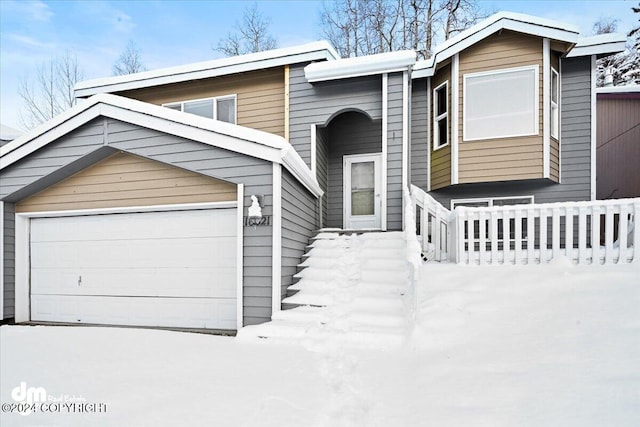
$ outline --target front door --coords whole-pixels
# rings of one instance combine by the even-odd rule
[[[366,155],[356,155],[344,156],[343,166],[344,174],[344,199],[345,229],[380,229],[382,204],[381,189],[381,154],[368,154]]]

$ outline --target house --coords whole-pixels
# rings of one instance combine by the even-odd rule
[[[640,85],[615,87],[603,87],[597,89],[597,150],[596,154],[597,170],[597,199],[640,197],[640,170],[638,166],[640,162]]]
[[[221,329],[234,329],[267,321],[278,311],[311,237],[321,228],[391,231],[404,230],[403,192],[411,183],[446,205],[588,200],[595,198],[595,58],[624,49],[624,38],[580,38],[577,29],[561,23],[518,14],[499,13],[437,47],[431,60],[416,62],[414,52],[403,51],[342,60],[328,43],[322,42],[124,76],[87,81],[76,86],[77,106],[0,149],[0,198],[2,202],[3,318],[15,318],[15,322],[44,321]]]

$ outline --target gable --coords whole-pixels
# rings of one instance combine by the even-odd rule
[[[127,153],[119,152],[97,163],[46,189],[27,198],[16,204],[16,212],[33,212],[120,207],[165,205],[170,204],[236,201],[236,186],[230,183]]]

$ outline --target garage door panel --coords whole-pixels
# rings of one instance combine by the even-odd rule
[[[75,269],[32,269],[32,294],[37,295],[53,294],[74,295],[142,296],[193,297],[235,297],[237,291],[235,282],[236,270],[232,266],[216,270],[206,269],[158,269],[154,271],[147,269],[115,269],[109,270],[107,275],[102,269],[88,269],[79,271]]]
[[[37,295],[32,297],[32,320],[90,324],[134,325],[141,326],[174,327],[231,329],[235,329],[235,301],[231,299],[217,298],[134,298],[91,296],[83,296]]]
[[[236,250],[237,243],[235,238],[204,237],[188,239],[165,239],[90,241],[62,241],[34,242],[31,247],[32,255],[32,267],[37,268],[72,268],[78,266],[85,268],[153,268],[159,266],[170,268],[178,268],[186,265],[196,268],[217,268],[235,264]]]
[[[31,220],[31,311],[33,320],[128,325],[236,329],[237,260],[236,209],[215,209],[136,213],[50,218],[35,218]]]

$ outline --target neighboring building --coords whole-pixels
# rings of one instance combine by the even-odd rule
[[[640,197],[640,86],[630,86],[597,88],[597,199]]]
[[[0,197],[2,201],[4,317],[21,322],[30,320],[228,329],[264,322],[278,309],[310,239],[318,228],[403,230],[403,190],[413,183],[444,203],[512,203],[593,199],[595,195],[594,157],[595,56],[622,51],[625,39],[579,38],[577,28],[525,15],[500,13],[455,37],[436,49],[433,59],[416,62],[414,52],[406,51],[340,60],[333,47],[323,42],[154,71],[83,82],[76,86],[77,106],[0,150]]]
[[[22,135],[22,132],[9,126],[3,125],[5,124],[0,124],[0,146],[2,146]]]

